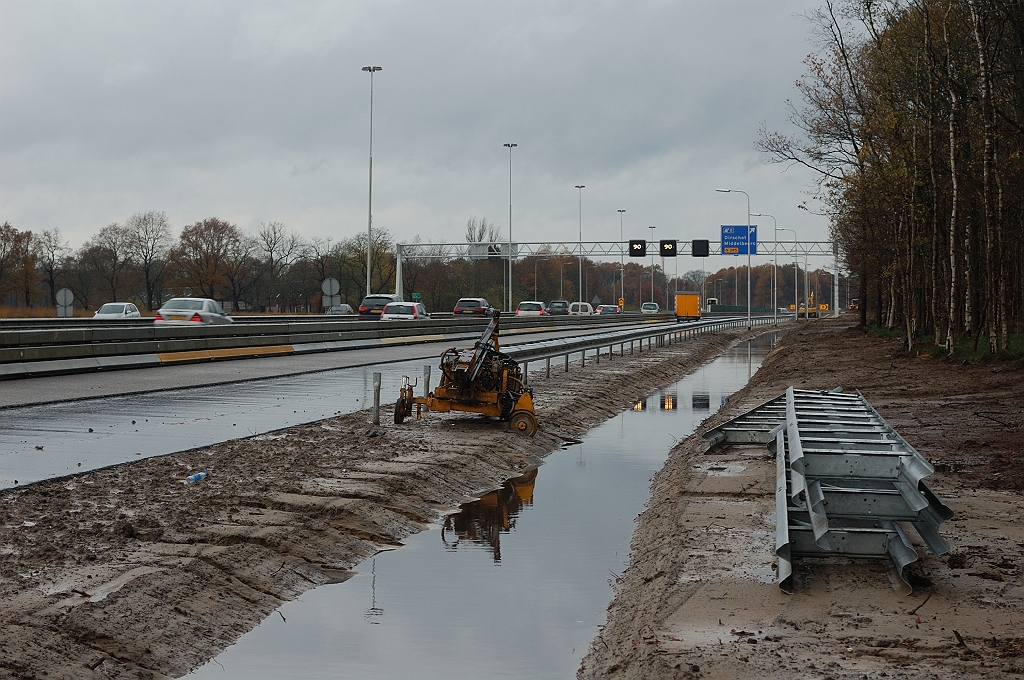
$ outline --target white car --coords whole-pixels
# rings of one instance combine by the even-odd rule
[[[216,325],[233,323],[233,319],[229,316],[215,300],[203,298],[174,298],[164,303],[156,313],[154,320],[156,325]]]
[[[593,315],[594,311],[592,305],[586,302],[572,302],[569,308],[569,315]]]
[[[430,317],[422,303],[414,302],[391,302],[384,307],[380,317],[380,321],[399,320],[413,320],[426,319]]]
[[[641,305],[641,310],[640,310],[642,314],[656,314],[660,312],[660,307],[658,303],[652,302],[646,302]]]
[[[521,301],[516,310],[516,316],[543,316],[548,314],[546,304],[541,301]]]
[[[95,313],[93,319],[102,320],[126,319],[131,318],[141,318],[141,314],[136,306],[132,303],[115,302],[102,305]]]

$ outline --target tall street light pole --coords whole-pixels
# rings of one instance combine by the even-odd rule
[[[652,289],[651,292],[651,302],[654,302],[654,261],[655,263],[654,256],[653,246],[654,238],[654,231],[653,231],[656,227],[652,225],[648,227],[651,231],[651,235],[652,251],[651,255],[652,259],[651,282]]]
[[[620,296],[623,302],[623,307],[625,302],[624,289],[624,251],[623,228],[623,215],[625,211],[624,209],[620,209],[617,211],[620,215],[620,287],[621,291]]]
[[[512,264],[512,188],[512,149],[518,146],[514,143],[506,143],[502,146],[509,148],[509,251],[508,256],[509,260],[508,273],[508,292],[507,311],[512,312],[513,287]]]
[[[772,292],[773,308],[774,322],[777,326],[778,320],[777,291],[777,245],[773,248],[774,253],[772,284]],[[777,221],[775,217],[769,214],[758,213],[751,216],[767,216],[773,220],[775,238],[779,230],[777,226]]]
[[[724,193],[744,193],[747,203],[747,253],[748,257],[747,280],[747,306],[748,330],[752,329],[751,314],[751,267],[750,236],[751,232],[750,225],[750,201],[749,196],[745,191],[730,189],[725,190],[717,189],[716,191]]]
[[[579,246],[580,250],[579,261],[579,270],[578,295],[581,297],[580,302],[586,302],[582,299],[583,295],[583,268],[582,223],[582,190],[586,185],[575,185],[579,194]]]
[[[372,136],[373,114],[373,74],[382,70],[382,67],[376,66],[366,66],[361,69],[370,74],[370,123],[369,146],[369,177],[368,210],[367,253],[366,278],[366,296],[372,295],[371,284],[371,265],[372,243]],[[402,291],[397,291],[400,296]]]

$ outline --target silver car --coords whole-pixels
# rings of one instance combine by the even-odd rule
[[[136,306],[132,303],[116,302],[103,304],[94,314],[93,319],[100,320],[109,320],[135,318],[141,318],[141,314]]]
[[[227,314],[215,300],[203,298],[174,298],[164,303],[155,316],[155,325],[194,325],[228,324],[233,323],[233,319]]]

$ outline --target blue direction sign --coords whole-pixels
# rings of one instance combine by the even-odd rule
[[[725,255],[744,255],[748,254],[748,241],[750,246],[750,255],[757,255],[757,225],[750,225],[749,242],[747,235],[747,225],[721,225],[721,252]]]

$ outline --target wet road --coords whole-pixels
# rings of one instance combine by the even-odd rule
[[[216,679],[303,678],[571,678],[603,622],[615,576],[626,567],[634,520],[648,498],[650,476],[661,467],[673,443],[688,435],[749,379],[771,347],[772,338],[766,334],[750,345],[742,344],[669,388],[655,392],[584,436],[583,442],[551,454],[533,478],[530,474],[471,504],[439,526],[409,538],[406,546],[361,564],[360,573],[343,584],[320,587],[287,604],[218,657],[187,677]]]
[[[465,341],[271,359],[261,359],[5,382],[2,387],[33,388],[32,397],[46,392],[67,395],[73,390],[62,388],[61,381],[74,385],[98,384],[103,390],[126,390],[136,380],[151,380],[164,388],[178,380],[187,384],[182,388],[61,401],[55,395],[44,403],[0,409],[0,489],[110,466],[138,458],[163,455],[348,413],[372,406],[372,372],[382,372],[381,405],[389,407],[397,396],[403,374],[422,379],[424,365],[431,365],[433,385],[438,382],[438,354],[449,346],[470,346],[473,341]],[[605,332],[597,329],[537,333],[515,337],[508,346],[547,339]],[[316,371],[317,362],[335,362],[347,366],[370,359],[389,362]],[[418,358],[394,362],[395,358],[411,355]],[[283,375],[264,377],[275,370],[288,372]],[[230,376],[241,373],[251,377],[247,380]],[[163,370],[173,378],[161,380]]]

